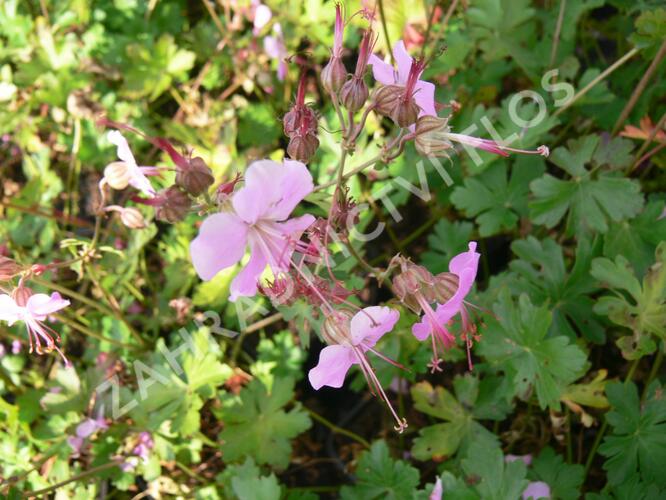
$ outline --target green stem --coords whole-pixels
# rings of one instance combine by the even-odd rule
[[[381,21],[388,53],[390,57],[392,64],[395,65],[395,60],[393,55],[392,46],[390,40],[387,24],[383,2],[383,0],[378,0],[379,13]]]
[[[322,424],[329,428],[333,432],[339,434],[344,435],[352,439],[361,444],[366,448],[370,448],[370,443],[362,437],[353,432],[340,427],[334,424],[322,416],[308,408],[304,407],[311,417]]]
[[[102,336],[104,335],[99,334],[79,323],[74,321],[63,315],[57,314],[52,315],[59,321],[73,329],[78,331],[83,334],[120,347],[132,350],[136,350],[139,346],[124,343],[120,341]]]
[[[604,436],[608,426],[609,425],[605,417],[604,421],[595,438],[595,440],[589,453],[586,461],[583,479],[583,484],[588,474],[601,441]],[[627,384],[631,381],[638,366],[640,359],[637,359],[633,361],[623,383]]]
[[[119,467],[119,462],[115,461],[87,470],[70,478],[43,489],[24,493],[24,497],[29,497],[33,496],[44,495],[70,483],[78,481],[92,475],[95,475],[105,470],[115,467]]]
[[[641,400],[643,401],[647,395],[648,388],[654,379],[656,378],[664,359],[664,351],[661,347],[658,351],[650,371],[647,379],[645,383],[644,389]]]

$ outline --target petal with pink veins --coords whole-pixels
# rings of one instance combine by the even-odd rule
[[[389,332],[393,329],[399,318],[399,312],[388,307],[378,306],[364,308],[353,316],[350,323],[351,338],[353,345],[358,345],[362,342],[366,347],[373,347],[383,335]]]
[[[345,377],[350,367],[357,362],[354,353],[350,348],[339,345],[333,345],[323,348],[320,352],[318,364],[308,372],[308,376],[310,383],[315,390],[319,390],[323,386],[327,386],[335,388],[339,388],[343,385]]]
[[[208,216],[201,225],[198,236],[190,243],[190,253],[195,270],[202,279],[210,281],[218,272],[239,262],[243,256],[247,245],[248,227],[239,217],[232,213],[224,212]]]

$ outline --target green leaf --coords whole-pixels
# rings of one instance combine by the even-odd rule
[[[535,223],[551,228],[555,226],[567,215],[566,228],[568,235],[579,235],[591,231],[604,233],[608,231],[609,221],[621,221],[637,215],[643,206],[643,199],[638,182],[631,179],[617,177],[599,169],[587,170],[584,166],[591,161],[599,142],[597,136],[587,136],[577,140],[569,140],[567,148],[561,147],[552,152],[551,161],[572,176],[569,180],[560,179],[548,174],[532,182],[530,186],[535,198],[530,204],[530,214]]]
[[[419,471],[401,460],[395,460],[391,458],[385,441],[375,441],[369,450],[364,452],[360,457],[356,471],[356,484],[352,486],[343,486],[340,493],[342,499],[357,499],[361,498],[369,500],[380,498],[385,499],[402,500],[412,498],[419,482]]]
[[[427,382],[421,382],[412,386],[411,392],[415,408],[420,411],[429,415],[445,421],[437,424],[419,429],[419,435],[414,441],[412,452],[415,458],[422,460],[440,459],[455,454],[461,446],[465,449],[473,440],[483,440],[489,447],[498,445],[497,437],[476,421],[473,409],[479,393],[479,380],[471,376],[457,377],[454,383],[458,399],[443,387],[434,388]],[[496,419],[500,419],[504,416],[499,414]]]
[[[611,224],[609,231],[604,237],[604,255],[611,258],[621,255],[625,257],[636,271],[637,275],[642,276],[654,261],[654,253],[658,244],[662,241],[666,241],[666,218],[661,217],[666,203],[662,201],[651,201],[638,216],[633,219]]]
[[[503,500],[520,498],[522,493],[529,483],[525,478],[526,474],[526,466],[520,459],[506,464],[501,449],[497,446],[489,446],[482,442],[476,442],[470,446],[467,456],[462,462],[462,468],[466,475],[468,484],[473,484],[475,489],[484,500]]]
[[[266,388],[259,380],[255,379],[242,389],[239,396],[224,395],[223,400],[223,409],[219,417],[225,422],[225,428],[220,434],[220,439],[223,443],[221,448],[226,461],[235,461],[243,457],[251,456],[258,464],[269,464],[279,469],[284,469],[289,463],[291,452],[290,440],[310,427],[311,423],[309,416],[301,408],[300,404],[296,403],[294,408],[288,412],[282,408],[294,398],[293,380],[289,378],[276,378],[269,393]]]
[[[612,434],[606,437],[599,449],[600,454],[607,457],[603,467],[607,472],[610,484],[619,485],[630,479],[638,473],[644,482],[657,484],[662,489],[666,484],[666,477],[663,473],[663,465],[666,460],[666,400],[663,396],[663,388],[655,381],[648,390],[649,397],[641,404],[636,384],[630,383],[622,383],[616,382],[608,384],[606,389],[609,400],[613,408],[605,417],[613,430]]]
[[[488,325],[482,341],[478,345],[477,352],[486,358],[489,363],[507,374],[514,385],[514,394],[526,399],[535,388],[539,406],[544,409],[548,407],[558,409],[560,397],[567,386],[583,374],[586,362],[585,353],[576,345],[570,343],[568,338],[561,335],[549,337],[548,332],[552,319],[548,304],[538,307],[533,306],[527,295],[521,295],[517,304],[512,301],[506,289],[500,296],[498,302],[493,309],[498,320],[492,320]]]
[[[276,477],[273,473],[267,476],[262,475],[260,470],[252,459],[248,457],[243,464],[234,464],[227,466],[218,478],[225,487],[225,498],[236,498],[240,500],[280,500],[282,493],[281,488]]]
[[[666,340],[666,242],[662,242],[657,248],[655,255],[656,262],[647,272],[642,283],[637,279],[627,259],[620,255],[613,260],[602,258],[594,259],[591,274],[604,285],[614,291],[614,295],[607,295],[600,298],[594,308],[595,313],[607,315],[610,320],[633,331],[633,336],[621,338],[618,343],[627,359],[636,359],[655,351],[656,345],[650,335]]]
[[[256,147],[269,145],[275,143],[281,135],[280,122],[272,107],[267,104],[252,104],[240,110],[239,116],[238,133],[238,140],[240,145]]]
[[[527,294],[535,305],[550,304],[553,315],[553,320],[549,332],[554,335],[565,335],[572,340],[577,339],[577,332],[582,333],[587,339],[601,344],[605,339],[605,330],[599,318],[589,313],[595,301],[589,295],[598,288],[590,277],[591,259],[598,254],[598,245],[591,245],[585,240],[579,240],[575,261],[568,273],[561,245],[550,239],[538,240],[531,236],[524,240],[516,240],[511,245],[511,249],[520,259],[511,261],[508,282],[513,295]]]
[[[666,8],[660,7],[653,10],[644,12],[637,18],[635,23],[636,27],[636,32],[632,34],[631,39],[633,43],[640,47],[648,47],[653,50],[648,51],[653,53],[660,44],[666,39]],[[653,56],[648,54],[648,58]]]
[[[277,377],[291,377],[295,380],[301,379],[304,373],[302,366],[306,358],[306,354],[301,347],[296,345],[294,339],[293,334],[289,331],[281,331],[269,338],[262,338],[257,348],[258,356],[258,361],[262,362],[275,363],[275,368],[272,373]]]
[[[580,491],[584,478],[584,466],[577,464],[571,465],[566,463],[561,455],[556,454],[552,448],[548,447],[541,451],[538,457],[532,462],[529,474],[530,478],[545,482],[550,486],[552,497],[564,500],[577,500],[580,496]]]
[[[544,172],[545,168],[543,159],[524,159],[515,161],[509,180],[506,161],[496,162],[487,170],[477,176],[465,178],[464,186],[456,187],[451,196],[451,200],[457,208],[463,212],[467,217],[476,217],[480,235],[489,236],[504,230],[511,230],[515,228],[520,216],[527,214],[526,202],[529,191],[529,183]]]
[[[473,225],[468,222],[462,222],[458,221],[452,222],[444,218],[437,222],[432,233],[428,237],[428,243],[429,249],[422,256],[422,262],[434,275],[448,270],[448,264],[453,256],[466,250],[473,231]]]

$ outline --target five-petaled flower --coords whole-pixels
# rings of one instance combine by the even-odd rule
[[[60,341],[59,335],[43,323],[48,316],[66,307],[70,304],[69,300],[63,299],[59,293],[55,292],[51,296],[41,293],[31,295],[24,301],[25,293],[17,294],[16,298],[6,294],[0,295],[0,320],[6,321],[10,326],[19,321],[23,321],[27,326],[30,349],[30,353],[34,350],[39,354],[56,350],[64,360],[65,364],[69,367],[69,362],[57,345]]]
[[[257,281],[268,264],[275,276],[287,272],[291,266],[293,253],[300,245],[299,240],[303,232],[316,220],[310,214],[288,219],[293,210],[313,189],[313,180],[305,165],[299,161],[286,160],[281,164],[268,160],[260,160],[251,164],[244,175],[245,185],[234,193],[228,210],[211,215],[205,219],[196,238],[191,242],[190,251],[194,266],[201,279],[210,280],[220,271],[236,264],[242,259],[248,246],[251,252],[250,260],[231,283],[231,300],[235,301],[240,296],[252,296],[257,294]]]
[[[427,303],[423,305],[424,315],[420,322],[413,325],[412,332],[417,339],[421,341],[431,338],[433,353],[433,372],[437,369],[440,360],[438,346],[448,350],[456,339],[447,329],[447,325],[459,312],[461,316],[464,335],[468,335],[472,326],[469,319],[469,315],[465,306],[465,299],[471,290],[476,277],[480,254],[476,252],[476,242],[469,242],[468,251],[457,255],[449,263],[449,272],[452,293],[449,299],[443,303],[438,304],[434,311]],[[471,346],[471,339],[466,338],[468,351]],[[441,281],[448,277],[443,275]]]
[[[377,351],[374,347],[381,337],[393,329],[400,316],[398,311],[384,306],[374,306],[365,308],[355,314],[347,310],[331,311],[325,319],[321,334],[329,345],[321,350],[317,366],[310,370],[308,376],[312,387],[317,390],[324,386],[339,388],[343,385],[346,374],[353,364],[358,364],[372,392],[385,401],[397,423],[396,430],[402,432],[407,426],[405,419],[398,417],[383,389],[366,356],[366,352],[370,351],[386,361],[398,366],[398,364]]]
[[[397,65],[397,69],[374,54],[370,56],[368,64],[372,65],[374,79],[384,85],[395,85],[407,87],[410,95],[414,100],[419,109],[419,116],[427,115],[436,116],[435,101],[435,85],[429,82],[420,79],[424,66],[422,62],[414,60],[408,53],[403,41],[399,40],[393,47],[393,55]]]

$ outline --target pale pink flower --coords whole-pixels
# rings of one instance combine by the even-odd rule
[[[28,298],[24,306],[19,305],[14,298],[6,294],[0,295],[0,320],[6,321],[10,326],[19,321],[25,322],[28,332],[31,353],[34,349],[39,354],[56,350],[68,366],[69,362],[62,352],[55,343],[60,341],[59,335],[43,323],[48,316],[68,306],[71,302],[62,298],[59,293],[55,292],[50,296],[46,294],[34,294]],[[46,344],[42,348],[42,341]]]
[[[372,392],[378,394],[387,404],[398,424],[396,430],[402,432],[407,425],[404,419],[399,418],[392,407],[366,356],[366,352],[370,351],[386,361],[397,364],[373,348],[383,335],[391,331],[399,319],[399,312],[388,307],[375,306],[365,308],[353,315],[347,311],[334,311],[328,316],[322,329],[322,334],[329,345],[320,351],[318,364],[308,372],[308,377],[313,389],[318,390],[324,386],[336,388],[342,387],[347,372],[354,364],[358,364],[367,381]]]
[[[448,301],[442,304],[438,304],[434,311],[428,303],[420,304],[425,313],[420,322],[413,325],[412,332],[417,339],[421,341],[431,338],[433,350],[433,372],[438,368],[438,363],[440,359],[438,353],[438,345],[446,350],[454,343],[455,337],[447,330],[447,324],[460,312],[463,323],[463,330],[467,332],[469,325],[469,318],[465,306],[465,298],[469,293],[476,277],[480,254],[476,252],[476,242],[469,242],[468,251],[457,255],[449,262],[449,272],[457,278],[457,289]]]
[[[440,477],[437,477],[435,485],[429,497],[429,500],[442,500],[443,490],[443,486]]]
[[[12,343],[11,350],[12,354],[16,355],[21,353],[22,349],[22,345],[20,341],[18,340],[13,340]]]
[[[150,450],[154,447],[154,442],[149,432],[144,431],[139,434],[139,442],[134,448],[132,453],[141,458],[145,463],[148,459]]]
[[[526,500],[530,499],[537,500],[541,498],[551,499],[551,493],[550,488],[548,484],[544,482],[539,481],[537,482],[530,482],[527,487],[524,491],[522,495],[522,499]]]
[[[289,219],[291,212],[313,189],[312,177],[304,164],[298,161],[286,160],[281,164],[268,160],[260,160],[251,164],[244,175],[245,185],[234,193],[231,199],[231,210],[211,215],[205,219],[196,238],[191,242],[190,251],[194,266],[201,279],[210,280],[220,271],[236,264],[242,259],[248,246],[251,252],[250,260],[231,283],[231,300],[235,301],[240,296],[254,296],[257,291],[257,281],[267,264],[275,276],[288,271],[291,265],[291,257],[301,235],[316,219],[309,214]]]
[[[104,430],[109,429],[101,410],[96,419],[87,418],[77,425],[75,433],[75,436],[69,436],[66,440],[76,455],[80,454],[82,446],[87,438],[99,430]]]
[[[258,2],[253,2],[255,6],[254,11],[253,27],[253,31],[254,35],[259,34],[264,27],[269,23],[272,17],[272,13],[269,7],[265,5]]]
[[[527,466],[531,465],[532,460],[532,456],[531,454],[521,455],[517,455],[507,454],[504,459],[506,463],[510,463],[516,461],[521,461]]]
[[[444,137],[450,141],[457,142],[463,145],[479,149],[506,157],[508,157],[510,152],[526,154],[537,154],[541,156],[548,157],[549,155],[549,148],[544,145],[539,146],[536,150],[526,150],[505,146],[493,140],[474,137],[469,135],[454,133],[446,133]]]
[[[279,80],[284,82],[287,72],[287,63],[285,59],[288,57],[288,54],[282,33],[280,22],[273,25],[273,35],[264,37],[263,43],[264,45],[264,50],[269,57],[277,61],[278,65],[277,74]]]
[[[385,85],[392,85],[409,86],[418,107],[420,108],[419,117],[425,115],[436,116],[435,101],[435,88],[434,84],[419,79],[424,69],[424,64],[420,61],[416,61],[411,57],[407,51],[403,41],[399,40],[393,47],[393,55],[397,65],[397,69],[374,54],[370,56],[368,64],[372,65],[374,79]]]
[[[129,176],[129,184],[147,196],[151,198],[155,196],[155,191],[146,175],[151,175],[156,173],[156,168],[152,167],[138,166],[134,157],[126,140],[120,132],[116,130],[108,131],[107,137],[109,141],[117,147],[117,155],[126,168]]]

